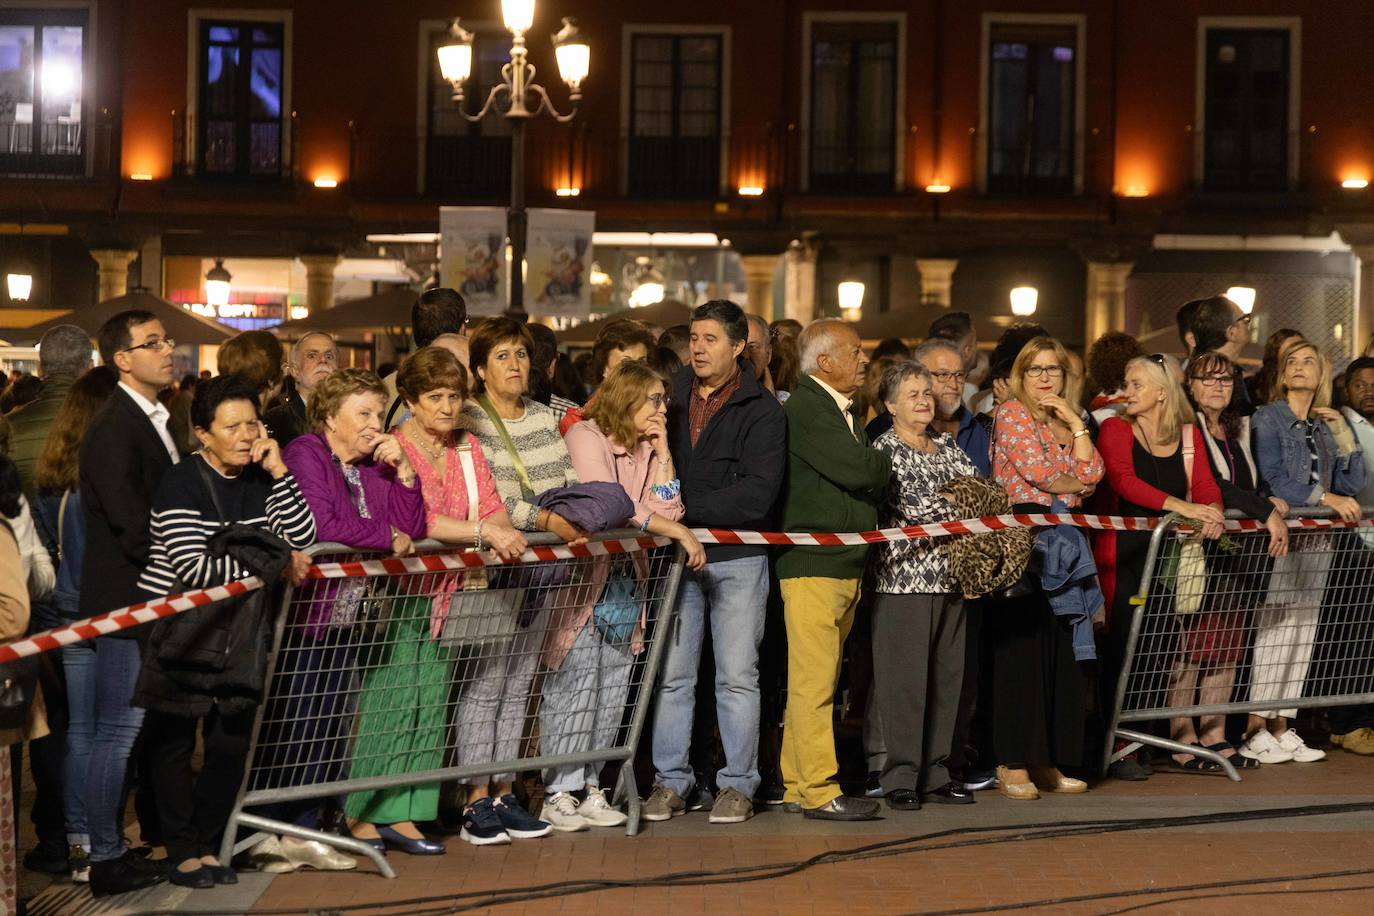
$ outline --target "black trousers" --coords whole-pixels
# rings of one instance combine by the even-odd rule
[[[175,864],[187,859],[218,855],[220,842],[243,776],[254,716],[252,710],[229,717],[214,710],[201,720],[149,711],[144,723],[144,738],[148,743],[148,758],[157,787],[157,808],[169,860]],[[198,780],[193,775],[192,764],[198,722],[202,728],[204,759]]]
[[[984,619],[986,638],[992,640],[993,677],[992,718],[994,752],[998,763],[1015,767],[1082,766],[1088,680],[1080,663],[1074,658],[1070,626],[1055,616],[1043,594],[1038,589],[1030,594],[989,604]]]
[[[965,621],[962,598],[947,594],[875,594],[872,606],[873,688],[886,746],[886,761],[879,780],[885,793],[901,789],[929,792],[944,785],[950,778],[944,762],[951,746],[964,680],[965,652]]]

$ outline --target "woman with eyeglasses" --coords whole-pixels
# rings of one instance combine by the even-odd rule
[[[1289,507],[1282,499],[1262,492],[1250,442],[1250,418],[1241,414],[1232,398],[1236,377],[1231,359],[1214,350],[1196,354],[1189,362],[1187,395],[1197,414],[1199,429],[1207,446],[1206,454],[1226,505],[1265,523],[1269,533],[1268,554],[1276,558],[1287,553],[1289,536],[1284,517]],[[1259,594],[1263,584],[1246,558],[1219,553],[1209,558],[1209,605],[1185,630],[1182,650],[1175,664],[1171,682],[1178,695],[1177,705],[1194,705],[1194,696],[1203,706],[1230,702],[1239,662],[1245,651],[1245,629],[1254,603],[1246,597]],[[1196,724],[1191,717],[1171,719],[1171,733],[1181,743],[1196,743],[1227,758],[1238,768],[1258,768],[1259,762],[1241,755],[1225,738],[1224,715],[1201,716]]]
[[[1222,496],[1205,457],[1206,443],[1182,390],[1162,361],[1149,357],[1136,357],[1127,364],[1124,375],[1125,415],[1103,421],[1099,442],[1106,468],[1106,480],[1118,498],[1117,513],[1129,517],[1159,517],[1173,512],[1193,522],[1202,538],[1216,539],[1224,528]],[[1115,532],[1115,586],[1101,677],[1109,701],[1116,699],[1114,693],[1125,658],[1125,648],[1136,611],[1132,599],[1139,593],[1152,535],[1148,532]],[[1172,601],[1172,593],[1151,587],[1151,603],[1135,656],[1147,662],[1169,657],[1174,631],[1160,632],[1154,621],[1170,619],[1170,613],[1156,609],[1155,602]],[[1217,769],[1215,764],[1188,753],[1175,753],[1170,764],[1185,770]],[[1114,775],[1136,779],[1149,775],[1142,766],[1137,774],[1122,765]],[[1128,682],[1127,692],[1148,689],[1140,675]],[[1176,741],[1186,737],[1180,727],[1173,735]]]
[[[641,617],[631,634],[596,619],[595,608],[618,592],[628,601],[642,603],[644,596],[636,581],[645,579],[649,568],[642,552],[625,569],[614,570],[609,562],[601,561],[591,570],[589,583],[578,600],[558,603],[548,627],[543,649],[543,663],[550,672],[543,681],[540,717],[542,751],[556,756],[609,746],[620,726],[634,657],[643,650],[645,620]],[[687,565],[696,570],[705,565],[704,547],[680,521],[684,510],[666,433],[666,387],[659,373],[642,361],[623,361],[607,374],[585,418],[570,428],[564,439],[579,480],[619,483],[635,505],[635,514],[624,523],[678,541],[687,552]],[[544,775],[546,796],[541,816],[560,831],[578,831],[590,826],[611,827],[626,823],[626,815],[612,807],[599,787],[602,762],[551,767]],[[571,794],[585,790],[581,803]]]
[[[1359,503],[1350,495],[1360,492],[1367,478],[1363,455],[1343,414],[1332,408],[1330,364],[1314,343],[1295,337],[1281,346],[1272,402],[1259,408],[1252,418],[1255,457],[1262,481],[1277,496],[1292,506],[1325,506],[1350,523],[1362,517]],[[1330,533],[1304,532],[1292,538],[1290,554],[1275,561],[1263,608],[1256,612],[1250,699],[1265,701],[1300,697],[1311,662],[1333,550]],[[1287,721],[1296,715],[1296,707],[1251,713],[1241,754],[1264,763],[1307,762],[1323,759],[1326,752],[1308,747]]]
[[[1054,793],[1085,793],[1086,783],[1062,775],[1057,765],[1082,763],[1087,692],[1086,677],[1078,662],[1084,637],[1082,627],[1055,613],[1034,576],[1030,593],[998,602],[996,615],[984,623],[993,640],[993,738],[1000,793],[1012,799],[1036,799],[1041,788]],[[1069,387],[1069,354],[1057,340],[1042,335],[1029,341],[1014,359],[1008,381],[1008,398],[996,410],[993,432],[993,479],[1007,490],[1015,512],[1045,513],[1055,504],[1076,509],[1103,477],[1104,465],[1077,407],[1079,393]],[[1090,652],[1091,630],[1085,634]]]

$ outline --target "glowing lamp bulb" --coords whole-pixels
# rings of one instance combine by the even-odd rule
[[[1038,291],[1035,287],[1027,286],[1020,286],[1010,290],[1010,302],[1013,315],[1020,317],[1028,317],[1035,314],[1038,302]]]

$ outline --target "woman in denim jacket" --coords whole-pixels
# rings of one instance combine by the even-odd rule
[[[1254,453],[1262,479],[1272,493],[1292,506],[1326,506],[1347,522],[1360,518],[1360,504],[1350,496],[1363,488],[1366,474],[1363,455],[1342,415],[1331,407],[1331,375],[1328,361],[1312,342],[1296,337],[1281,347],[1273,402],[1258,409],[1252,420]],[[1276,559],[1263,609],[1257,611],[1251,689],[1252,700],[1273,700],[1300,696],[1310,666],[1325,586],[1332,559],[1332,541],[1329,533],[1313,532],[1294,536],[1289,555]],[[1264,763],[1307,762],[1323,759],[1325,752],[1309,748],[1288,724],[1296,709],[1251,713],[1241,754]]]

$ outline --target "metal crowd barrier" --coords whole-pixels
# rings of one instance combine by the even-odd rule
[[[387,878],[395,875],[383,856],[361,841],[297,824],[296,815],[330,799],[342,799],[345,813],[366,819],[366,801],[404,808],[415,795],[437,799],[440,782],[517,776],[521,771],[622,761],[612,803],[628,805],[627,835],[637,833],[640,801],[631,762],[643,725],[671,619],[685,554],[674,544],[616,555],[580,557],[452,571],[309,580],[284,594],[243,783],[225,833],[222,861],[266,832],[313,839],[372,860]],[[604,595],[641,612],[619,627],[590,619],[574,633],[572,629]],[[378,559],[376,555],[325,543],[310,550],[317,563]],[[644,536],[638,530],[596,534],[594,542]],[[530,546],[562,544],[552,534],[529,535]],[[417,546],[420,554],[453,550],[427,540]],[[548,666],[575,637],[578,642],[555,669]],[[234,845],[239,828],[261,832]]]
[[[1205,573],[1197,571],[1194,547],[1183,548],[1188,539],[1171,514],[1152,534],[1120,671],[1102,768],[1145,745],[1216,761],[1231,780],[1241,780],[1233,765],[1223,755],[1191,746],[1134,725],[1195,717],[1260,712],[1291,715],[1299,708],[1344,706],[1374,702],[1374,527],[1290,528],[1288,557],[1268,557],[1269,534],[1264,530],[1226,533],[1232,543],[1203,542]],[[1298,509],[1289,518],[1332,518],[1330,509]],[[1126,745],[1113,752],[1118,740]]]

